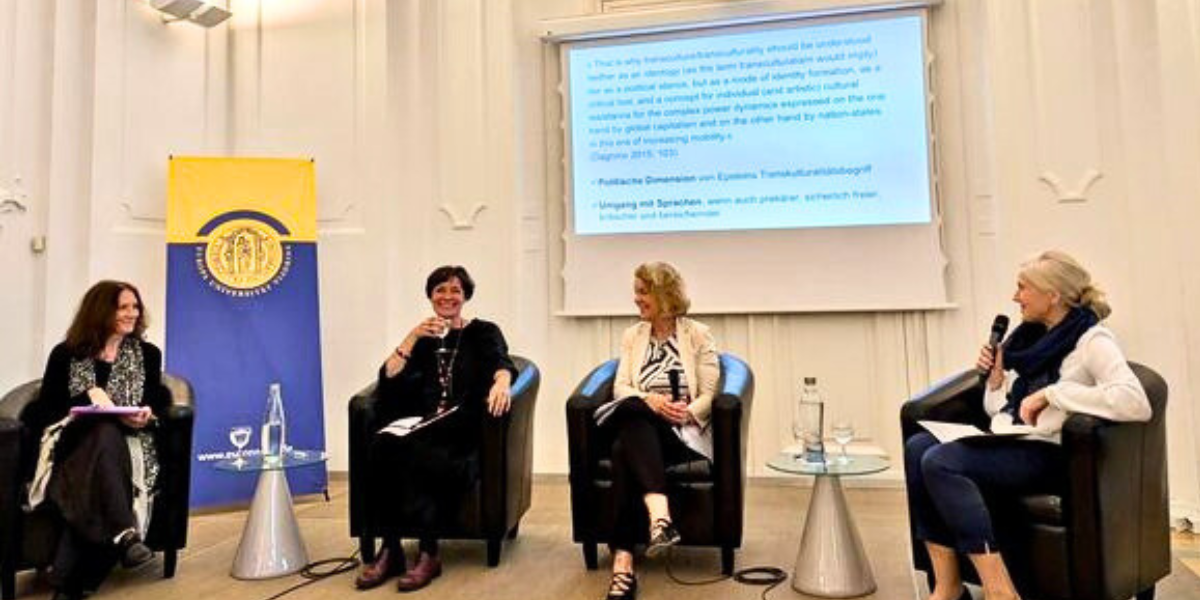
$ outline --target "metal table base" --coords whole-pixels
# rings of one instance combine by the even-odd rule
[[[293,510],[292,498],[284,470],[279,468],[260,471],[256,489],[231,572],[232,576],[239,579],[253,580],[274,578],[297,572],[309,563],[306,551]]]
[[[860,597],[874,592],[876,587],[871,568],[844,496],[838,475],[817,475],[807,513],[802,538],[793,573],[792,586],[795,590],[808,595],[838,598]]]

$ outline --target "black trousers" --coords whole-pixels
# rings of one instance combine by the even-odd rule
[[[367,514],[371,515],[368,524],[371,536],[384,538],[386,544],[395,545],[401,534],[421,538],[424,551],[436,550],[435,540],[452,525],[460,510],[463,499],[479,479],[478,454],[475,443],[464,443],[468,436],[479,436],[478,428],[469,426],[470,421],[464,422],[450,418],[402,437],[376,432],[371,442],[368,458],[371,478]]]
[[[1066,473],[1065,457],[1061,446],[1043,441],[1014,440],[996,445],[976,445],[967,440],[940,444],[928,431],[909,437],[905,445],[905,473],[909,507],[914,519],[916,537],[969,554],[993,552],[999,547],[998,539],[1004,532],[995,530],[987,498],[1000,498],[1013,505],[1018,497],[1033,494],[1061,494]]]
[[[47,491],[47,497],[62,519],[64,526],[55,555],[50,582],[57,588],[74,592],[96,590],[119,559],[113,540],[122,532],[135,526],[131,459],[123,429],[109,418],[94,418],[77,421],[69,426],[70,444],[65,455],[57,456]]]
[[[616,506],[614,528],[610,543],[611,549],[632,551],[635,545],[648,541],[649,523],[643,497],[648,493],[667,493],[666,466],[697,460],[706,460],[703,456],[686,446],[676,434],[671,424],[655,413],[639,398],[628,398],[622,401],[605,425],[613,438],[611,451],[613,486],[612,492]]]

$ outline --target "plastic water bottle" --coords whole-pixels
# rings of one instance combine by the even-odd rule
[[[824,405],[817,386],[817,381],[815,377],[805,377],[800,397],[800,407],[805,419],[804,460],[809,463],[818,463],[823,464],[825,460],[825,452],[823,442],[823,427]]]
[[[268,400],[261,433],[262,455],[264,463],[277,464],[282,461],[286,440],[286,422],[281,392],[281,385],[277,383],[272,383],[269,388]]]

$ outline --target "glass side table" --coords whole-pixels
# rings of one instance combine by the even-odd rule
[[[328,457],[324,451],[291,449],[279,461],[264,461],[261,455],[245,456],[240,464],[231,459],[209,463],[219,470],[232,473],[258,473],[258,481],[231,572],[234,578],[250,580],[275,578],[297,572],[308,564],[307,554],[293,510],[292,498],[285,474],[285,470],[324,463]]]
[[[839,463],[836,457],[827,454],[825,463],[810,463],[789,453],[781,453],[766,463],[770,469],[791,474],[816,476],[815,482],[807,511],[803,533],[793,572],[792,588],[807,595],[837,598],[859,597],[876,591],[874,578],[858,532],[844,497],[840,481],[842,477],[867,475],[883,471],[890,467],[886,457],[863,455],[851,455],[848,463]]]

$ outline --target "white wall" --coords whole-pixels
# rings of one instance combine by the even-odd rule
[[[553,316],[561,297],[561,141],[557,127],[555,50],[538,39],[543,19],[606,12],[687,10],[716,15],[734,4],[772,9],[822,4],[808,0],[751,3],[639,0],[233,0],[234,20],[213,30],[163,23],[138,0],[0,1],[0,199],[17,198],[28,210],[0,212],[0,308],[16,317],[3,322],[0,382],[5,387],[38,374],[46,349],[61,336],[82,289],[101,276],[140,282],[153,317],[152,339],[161,342],[164,284],[165,165],[168,154],[311,156],[317,160],[327,428],[332,469],[345,469],[344,401],[372,377],[377,362],[426,309],[421,291],[424,273],[442,262],[467,264],[480,285],[470,309],[503,325],[514,351],[533,358],[544,371],[536,431],[536,470],[562,473],[567,465],[562,401],[586,371],[612,354],[629,317],[572,319]],[[831,315],[732,315],[709,317],[721,346],[749,360],[759,381],[750,434],[752,473],[766,475],[764,460],[790,440],[788,406],[801,376],[817,375],[830,395],[834,414],[851,414],[861,434],[899,458],[898,406],[910,393],[970,362],[993,314],[1011,309],[1013,271],[1022,258],[1048,246],[1067,248],[1091,267],[1117,307],[1111,322],[1132,358],[1156,367],[1170,382],[1170,485],[1176,514],[1200,519],[1200,410],[1200,315],[1200,243],[1188,228],[1200,214],[1200,0],[947,0],[932,16],[942,197],[954,311]],[[30,252],[30,238],[46,235],[47,252]]]

